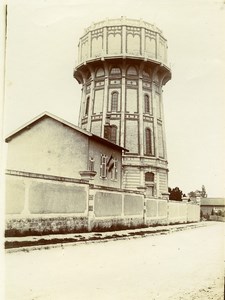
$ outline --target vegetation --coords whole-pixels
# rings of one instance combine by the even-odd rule
[[[169,194],[169,200],[182,201],[183,193],[179,188],[180,187],[176,187],[172,189],[169,186],[168,190]]]
[[[206,190],[204,185],[202,185],[202,189],[201,190],[191,191],[189,194],[188,192],[189,198],[197,198],[195,197],[207,198],[207,195]]]

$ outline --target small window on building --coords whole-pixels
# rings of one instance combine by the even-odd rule
[[[118,160],[114,158],[111,155],[109,159],[108,158],[107,166],[107,170],[111,176],[111,180],[117,180],[118,176]]]
[[[111,111],[114,112],[118,110],[118,92],[113,92],[111,96]]]
[[[111,179],[113,180],[117,180],[118,178],[118,161],[117,159],[113,159],[113,166],[111,170]]]
[[[130,66],[127,71],[127,75],[131,75],[136,76],[137,75],[137,71],[135,67],[134,66]]]
[[[111,126],[110,139],[111,142],[116,144],[117,140],[117,126],[113,125]]]
[[[117,75],[121,74],[121,72],[120,68],[116,67],[113,67],[110,72],[110,75]]]
[[[145,175],[145,182],[154,182],[154,173],[150,172],[146,172]]]
[[[85,114],[86,115],[88,115],[89,110],[89,106],[90,98],[89,96],[86,100]]]
[[[145,113],[150,113],[150,102],[149,95],[145,94],[144,97],[145,109]]]
[[[101,155],[101,159],[100,170],[100,177],[102,178],[106,178],[107,176],[107,156],[105,155]]]
[[[150,155],[152,154],[152,150],[151,135],[151,130],[150,128],[146,128],[146,133],[145,131],[146,135],[146,155]]]
[[[94,171],[94,159],[95,158],[91,157],[89,159],[89,166],[88,167],[89,171]]]

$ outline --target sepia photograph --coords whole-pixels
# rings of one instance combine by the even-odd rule
[[[7,0],[1,6],[1,117],[1,233],[1,300],[87,300],[193,300],[224,300],[225,166],[225,106],[224,102],[225,88],[225,0],[124,0],[120,1],[102,0]]]

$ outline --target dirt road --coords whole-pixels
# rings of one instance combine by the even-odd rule
[[[210,299],[223,300],[224,254],[224,223],[212,223],[208,226],[184,231],[176,232],[166,235],[151,236],[129,240],[123,240],[92,244],[83,244],[61,248],[54,248],[47,250],[38,250],[30,252],[6,253],[6,275],[5,279],[6,293],[6,299],[21,300],[29,299],[68,300],[72,299],[81,300],[91,299],[95,300],[131,300],[135,299],[148,300],[160,299],[165,300],[192,299]]]

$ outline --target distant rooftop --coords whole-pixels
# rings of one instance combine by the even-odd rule
[[[202,198],[201,201],[201,205],[204,206],[225,206],[225,198]]]

